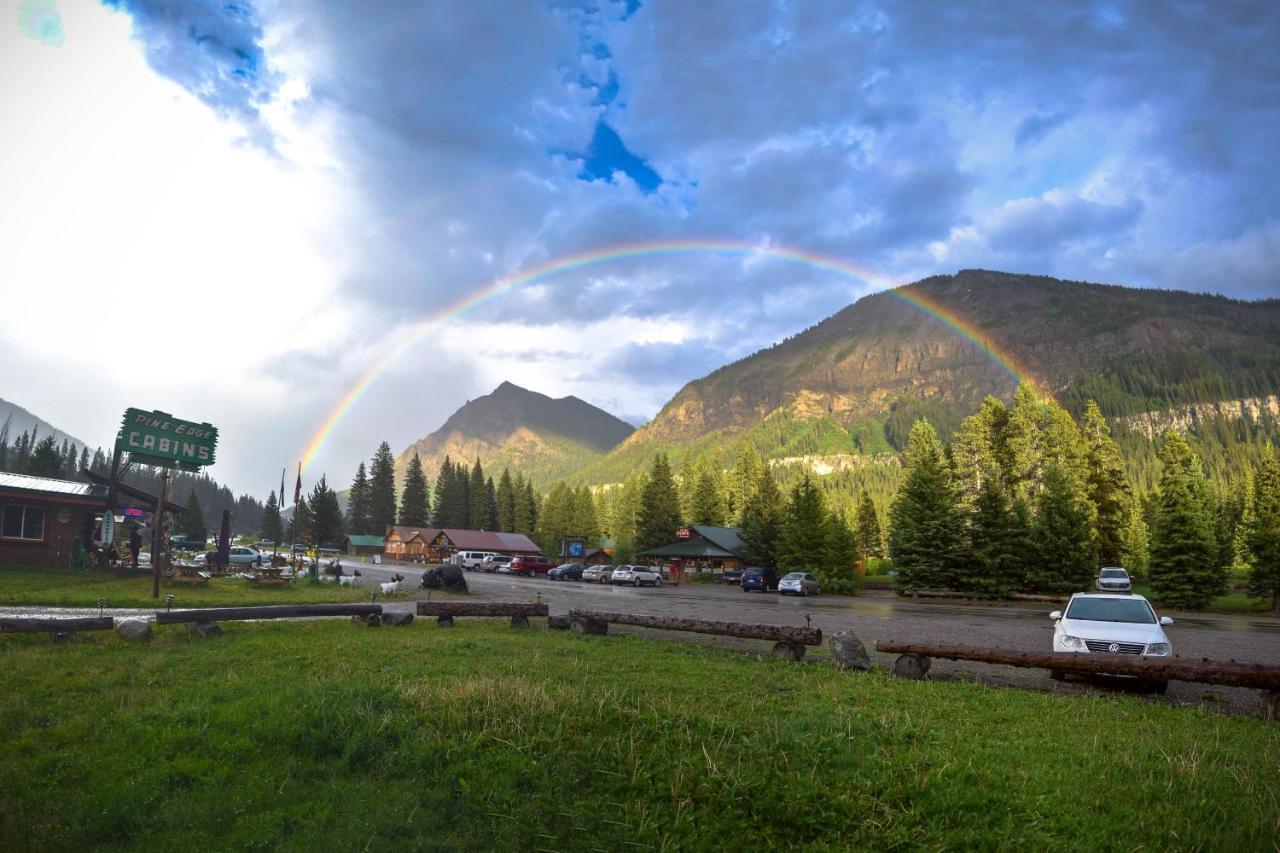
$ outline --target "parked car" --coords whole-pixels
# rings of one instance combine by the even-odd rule
[[[548,558],[544,556],[516,556],[508,565],[511,573],[518,575],[546,574],[555,564]]]
[[[1054,653],[1101,654],[1161,658],[1172,656],[1172,644],[1162,628],[1174,624],[1170,617],[1157,617],[1148,600],[1142,595],[1103,593],[1077,593],[1069,600],[1066,611],[1053,611],[1049,616],[1055,622],[1052,644]],[[1168,681],[1156,681],[1151,683],[1157,692],[1163,693]],[[1064,673],[1054,670],[1050,675],[1056,680],[1062,680]]]
[[[480,570],[487,573],[504,572],[509,571],[509,564],[513,558],[506,555],[493,555],[483,560],[480,566]]]
[[[736,585],[741,583],[743,575],[743,569],[729,568],[724,570],[721,576],[723,582]]]
[[[547,576],[549,580],[582,580],[585,568],[586,568],[582,563],[567,563],[558,566],[548,571]]]
[[[453,556],[451,562],[462,567],[466,571],[474,571],[480,567],[484,560],[498,555],[492,552],[466,551],[461,551]]]
[[[581,580],[585,582],[606,583],[613,571],[613,567],[609,565],[589,565],[584,569]]]
[[[1105,592],[1128,593],[1132,591],[1131,580],[1126,570],[1118,567],[1103,567],[1100,572],[1095,582],[1097,591]]]
[[[663,577],[655,570],[643,565],[625,565],[615,568],[610,578],[610,584],[630,584],[638,587],[644,585],[661,586]]]
[[[261,566],[270,562],[270,555],[264,555],[255,548],[244,546],[234,546],[229,549],[229,561],[230,565],[247,566]],[[218,552],[215,550],[205,553],[205,560],[208,565],[216,565],[218,558]]]
[[[206,548],[207,540],[201,540],[191,539],[181,536],[172,536],[170,539],[170,545],[173,549],[193,551],[198,551]]]
[[[811,573],[803,572],[791,572],[784,576],[778,583],[778,591],[780,595],[795,594],[804,596],[821,594],[821,588],[819,582]]]
[[[740,581],[741,587],[744,592],[755,590],[763,592],[769,592],[764,570],[760,568],[749,568],[743,570],[742,576]]]

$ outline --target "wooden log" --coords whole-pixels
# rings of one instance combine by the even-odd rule
[[[822,644],[822,631],[817,628],[718,621],[622,613],[581,610],[569,610],[570,618],[592,618],[609,623],[624,624],[657,629],[713,634],[740,638],[769,640],[813,646]]]
[[[1209,660],[1194,661],[1177,658],[1143,658],[1136,656],[1064,653],[1035,654],[1003,649],[989,649],[952,645],[931,645],[881,641],[876,646],[876,651],[957,660],[965,660],[1029,668],[1037,668],[1066,673],[1127,676],[1159,682],[1173,680],[1268,690],[1280,690],[1280,666]]]
[[[0,617],[0,633],[61,633],[82,631],[111,630],[115,626],[112,616],[98,617],[51,618],[35,617]]]
[[[548,605],[544,603],[447,601],[418,601],[417,606],[417,616],[479,616],[484,617],[547,616],[549,612]]]
[[[930,657],[914,654],[901,654],[895,662],[894,667],[894,672],[897,676],[913,680],[922,679],[927,673],[931,665]]]
[[[157,624],[177,624],[191,622],[211,622],[335,616],[365,616],[382,613],[382,606],[374,604],[293,604],[289,605],[277,605],[211,608],[156,612]]]

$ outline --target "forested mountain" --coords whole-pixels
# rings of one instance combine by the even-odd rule
[[[478,458],[486,469],[497,472],[506,466],[522,472],[540,489],[598,459],[633,432],[633,426],[573,396],[556,399],[504,382],[489,394],[466,403],[453,414],[441,428],[406,448],[396,459],[397,478],[402,481],[407,465],[416,451],[429,478],[434,481],[446,456],[469,465]]]
[[[38,436],[53,435],[60,445],[63,440],[85,447],[85,442],[58,429],[21,406],[0,398],[0,430],[8,422],[10,441],[25,432],[29,433],[34,430]]]
[[[945,440],[987,394],[1011,401],[1018,374],[1039,384],[1078,418],[1091,398],[1109,419],[1139,418],[1116,432],[1123,445],[1150,444],[1148,424],[1191,404],[1266,399],[1280,391],[1280,300],[1246,302],[1209,295],[1072,282],[980,270],[966,270],[865,297],[804,332],[687,384],[654,418],[610,454],[578,475],[583,482],[617,482],[660,449],[695,458],[748,439],[776,467],[812,470],[846,480],[859,470],[884,480],[884,489],[892,489],[893,471],[867,472],[869,461],[895,466],[913,421],[927,416]],[[1248,442],[1253,434],[1275,430],[1275,406],[1227,406],[1185,425],[1205,433],[1209,445],[1223,438]],[[972,334],[963,333],[937,315],[959,318]],[[987,351],[983,344],[997,351],[1012,371]]]

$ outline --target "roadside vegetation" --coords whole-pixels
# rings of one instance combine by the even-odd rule
[[[1262,849],[1280,837],[1280,726],[1115,696],[1064,697],[957,682],[904,682],[882,673],[858,674],[637,637],[584,637],[468,620],[448,631],[426,625],[374,630],[328,622],[229,625],[223,637],[204,640],[177,627],[161,628],[150,645],[131,645],[115,638],[53,646],[41,636],[0,636],[0,849],[72,849],[134,845],[153,850],[279,846],[300,849],[574,849],[772,847],[1128,848],[1135,843],[1179,848]]]
[[[166,595],[175,595],[173,606],[177,608],[282,604],[367,602],[376,585],[342,586],[332,582],[313,584],[304,578],[286,586],[256,586],[241,578],[214,577],[206,584],[191,584],[161,579],[160,600],[151,599],[152,578],[149,573],[97,569],[77,570],[6,566],[0,568],[0,606],[97,607],[101,598],[107,608],[164,608]],[[415,590],[404,584],[397,596],[403,598],[410,597]]]

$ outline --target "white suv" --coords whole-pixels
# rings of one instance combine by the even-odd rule
[[[460,566],[464,569],[473,571],[480,567],[487,558],[499,556],[495,553],[491,552],[467,551],[457,553],[454,558],[455,564]]]
[[[630,584],[638,587],[644,585],[662,586],[662,577],[658,572],[646,566],[640,565],[623,565],[614,569],[609,582],[615,585]]]

